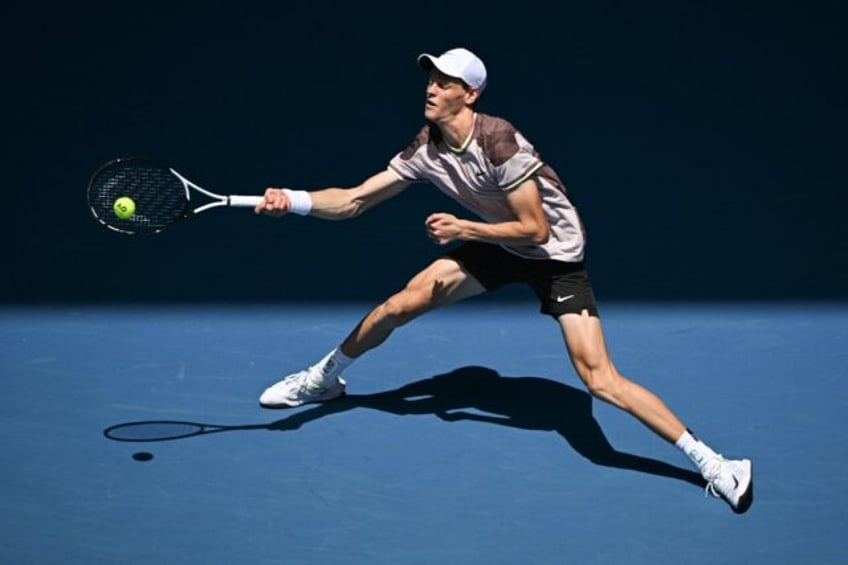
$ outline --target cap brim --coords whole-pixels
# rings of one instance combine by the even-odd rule
[[[418,56],[417,62],[420,68],[424,70],[429,71],[435,67],[434,56],[425,53]]]

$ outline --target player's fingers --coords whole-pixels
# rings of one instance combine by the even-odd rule
[[[268,212],[271,206],[267,196],[257,204],[254,210],[256,214],[263,214]]]
[[[279,217],[286,214],[291,209],[291,204],[288,198],[281,189],[273,188],[268,188],[265,193],[263,201],[258,204],[256,208],[257,213],[263,213],[275,217]]]
[[[282,189],[271,187],[267,187],[264,193],[264,197],[269,201],[274,199],[280,195]]]
[[[266,191],[265,198],[266,202],[270,204],[273,208],[281,208],[289,206],[289,200],[283,190],[274,188]]]
[[[428,237],[435,243],[439,245],[444,245],[450,242],[451,238],[444,233],[442,229],[438,226],[433,225],[428,227],[427,232]]]
[[[263,199],[258,203],[254,209],[255,213],[260,214],[265,212],[268,210],[272,203],[278,190],[274,188],[268,187],[265,191],[263,195]]]
[[[434,213],[430,215],[429,215],[425,221],[425,225],[431,226],[435,224],[437,222],[444,217],[444,213]]]
[[[428,222],[425,226],[425,230],[430,237],[433,238],[436,236],[436,232],[438,231],[438,226],[433,222]]]
[[[264,211],[267,204],[267,201],[265,196],[263,194],[263,199],[258,202],[254,208],[254,212],[257,214],[262,214]]]

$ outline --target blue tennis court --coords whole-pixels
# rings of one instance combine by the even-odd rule
[[[396,332],[389,342],[349,368],[347,397],[330,403],[280,411],[261,410],[256,399],[266,385],[314,360],[338,343],[370,305],[282,307],[81,307],[5,308],[0,315],[2,432],[0,559],[5,563],[755,563],[844,563],[848,557],[845,539],[848,484],[843,469],[848,450],[841,433],[845,421],[848,308],[843,304],[601,304],[609,344],[620,371],[659,393],[696,433],[728,455],[752,457],[755,465],[755,503],[748,513],[738,517],[721,501],[708,498],[685,457],[623,413],[589,398],[570,368],[555,324],[535,311],[535,305],[482,300],[431,313]],[[123,423],[163,420],[223,426],[219,431],[171,441],[133,443],[110,440],[103,431]],[[139,462],[133,456],[144,451],[153,458]]]

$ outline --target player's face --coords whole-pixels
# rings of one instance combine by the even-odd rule
[[[426,92],[426,98],[424,114],[428,120],[437,123],[442,123],[448,121],[476,100],[477,92],[467,87],[461,80],[445,75],[434,68],[430,74]]]

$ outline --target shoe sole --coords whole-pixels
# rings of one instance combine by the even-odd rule
[[[340,395],[330,398],[323,400],[314,400],[306,402],[302,402],[297,404],[267,404],[260,402],[260,407],[267,409],[282,409],[293,408],[313,403],[318,404],[330,402],[340,399],[346,396],[346,392],[342,392]]]
[[[323,399],[318,399],[294,403],[267,404],[260,401],[259,403],[262,408],[269,409],[280,409],[293,408],[313,403],[324,403],[339,399],[346,395],[346,389],[344,387],[338,395]]]

